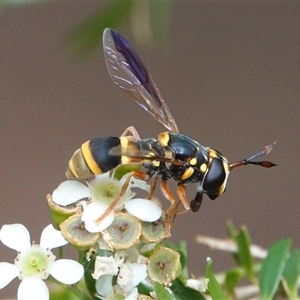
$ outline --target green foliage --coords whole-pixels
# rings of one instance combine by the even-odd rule
[[[156,282],[155,281],[153,285],[157,296],[158,296],[158,299],[172,300],[176,300],[175,296],[171,293],[170,292],[165,286],[160,283]]]
[[[245,226],[238,229],[231,224],[228,224],[230,240],[224,240],[231,246],[227,248],[232,250],[232,245],[236,245],[236,252],[233,254],[237,262],[237,266],[228,270],[218,273],[214,273],[212,267],[212,260],[208,259],[204,276],[194,280],[203,285],[203,288],[195,287],[191,288],[188,283],[190,279],[186,268],[187,252],[185,241],[176,245],[169,242],[163,242],[156,244],[155,249],[163,246],[179,253],[183,269],[172,282],[165,283],[150,279],[151,280],[141,282],[138,286],[138,290],[139,294],[146,295],[151,299],[152,292],[156,293],[158,299],[175,300],[187,299],[204,300],[207,294],[213,299],[242,299],[247,298],[258,299],[274,299],[278,296],[282,299],[298,299],[299,280],[300,268],[300,250],[295,250],[290,253],[291,243],[291,239],[283,239],[271,245],[264,260],[259,262],[253,257],[253,253],[250,235]],[[113,252],[101,250],[92,254],[92,259],[88,262],[83,258],[83,263],[85,267],[85,284],[87,289],[90,293],[90,299],[95,299],[95,280],[90,276],[94,269],[94,260],[93,256],[97,255],[104,256],[111,256]],[[247,287],[254,287],[254,294],[247,294]],[[67,296],[71,291],[62,291]],[[151,258],[151,251],[150,253],[146,257]],[[67,299],[77,299],[76,298],[65,298]],[[249,283],[245,284],[246,279]],[[82,253],[81,257],[85,257]],[[240,285],[242,281],[244,285]]]
[[[236,241],[238,248],[238,256],[241,266],[245,269],[245,273],[249,280],[253,280],[254,278],[253,265],[253,257],[252,257],[250,249],[251,243],[250,237],[245,227],[242,227],[239,233],[236,237]]]
[[[294,299],[298,298],[298,294],[297,294],[299,287],[298,283],[300,271],[300,250],[296,250],[292,252],[287,261],[285,267],[283,271],[283,274],[284,282],[286,286],[286,290],[289,299]]]
[[[232,296],[234,295],[234,290],[235,288],[239,283],[243,275],[243,272],[239,269],[231,269],[233,270],[228,270],[226,273],[225,279],[224,286],[228,294]]]
[[[90,258],[92,259],[89,261],[87,261],[85,257],[82,254],[82,263],[84,266],[84,278],[87,290],[93,299],[97,299],[98,298],[92,296],[97,294],[95,283],[95,279],[90,275],[94,272],[95,260],[95,256]]]
[[[228,299],[223,290],[221,286],[217,280],[213,272],[212,267],[212,261],[210,258],[209,261],[208,261],[205,273],[206,278],[210,279],[209,280],[208,286],[208,290],[210,295],[213,299],[224,299],[224,300]]]
[[[282,273],[285,267],[291,244],[291,239],[284,239],[279,241],[272,245],[265,260],[263,262],[259,278],[260,294],[262,299],[273,299],[275,293],[278,288]]]
[[[185,286],[183,282],[179,279],[178,278],[174,280],[170,288],[171,292],[172,291],[175,298],[175,299],[179,300],[184,299],[203,300],[205,300],[205,297],[199,292],[195,290]]]
[[[156,39],[162,41],[168,40],[168,26],[171,14],[172,6],[172,1],[154,1],[150,2],[146,1],[136,1],[130,0],[126,1],[120,0],[109,2],[102,2],[98,10],[91,15],[74,26],[66,36],[65,35],[66,44],[76,58],[82,58],[95,52],[102,43],[102,34],[105,28],[116,28],[123,24],[132,24],[132,31],[135,38],[141,42],[149,44],[149,41]],[[123,27],[129,27],[127,25]]]
[[[121,0],[117,1],[114,1],[109,4],[105,5],[101,5],[97,11],[92,15],[75,26],[69,33],[66,37],[67,43],[72,51],[76,56],[83,56],[88,54],[94,51],[101,43],[102,39],[102,35],[105,28],[110,27],[114,28],[129,14],[132,3],[132,1],[126,1]]]
[[[290,253],[291,243],[291,239],[282,239],[272,245],[268,251],[265,259],[260,263],[255,262],[251,249],[251,241],[249,233],[244,225],[238,230],[234,227],[232,223],[228,223],[227,228],[230,239],[237,245],[237,251],[233,255],[237,263],[237,267],[218,274],[214,274],[211,267],[212,263],[211,261],[208,262],[205,276],[209,279],[208,292],[213,299],[239,299],[246,296],[241,293],[237,296],[236,292],[239,287],[243,292],[243,286],[239,285],[242,278],[248,279],[250,285],[257,288],[257,293],[251,298],[270,299],[274,299],[277,295],[285,299],[298,299],[299,280],[300,270],[300,250],[296,250]]]
[[[175,300],[189,299],[198,300],[205,300],[204,296],[200,293],[193,289],[186,287],[179,279],[175,279],[170,287],[168,288],[161,284],[157,282],[154,282],[154,287],[156,294],[158,297],[158,299]]]

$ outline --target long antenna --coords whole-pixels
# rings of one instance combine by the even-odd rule
[[[269,161],[259,161],[261,162],[255,161],[251,161],[254,159],[258,157],[263,156],[269,154],[272,150],[277,141],[276,141],[271,144],[264,147],[255,154],[246,159],[230,164],[229,167],[230,171],[235,168],[241,166],[250,164],[254,165],[258,165],[263,167],[268,168],[272,167],[277,166],[277,165]]]

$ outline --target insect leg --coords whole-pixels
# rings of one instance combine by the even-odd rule
[[[179,184],[177,189],[177,193],[179,197],[179,198],[183,205],[185,209],[184,213],[185,212],[187,211],[190,210],[190,206],[188,201],[186,197],[185,190],[186,190],[184,185],[180,184]]]
[[[168,208],[165,214],[165,225],[166,237],[170,237],[171,235],[170,231],[174,223],[174,221],[178,213],[179,207],[180,203],[181,205],[181,201],[179,198],[175,203]]]
[[[179,184],[177,189],[177,193],[179,197],[179,200],[178,200],[174,203],[171,204],[166,213],[166,224],[167,228],[171,228],[172,225],[178,213],[180,203],[182,203],[185,209],[184,211],[179,213],[179,214],[187,212],[189,209],[190,211],[190,206],[188,201],[186,197],[185,190],[186,190],[184,185],[180,184]]]
[[[134,177],[141,180],[146,181],[149,179],[149,175],[143,172],[137,170],[130,173],[122,187],[120,192],[116,197],[111,203],[109,206],[99,218],[94,221],[98,224],[105,219],[112,210],[114,210],[114,209],[123,195],[125,194],[130,183],[131,178]]]
[[[128,135],[132,136],[138,140],[142,140],[141,139],[137,131],[134,126],[129,126],[129,128],[128,126],[122,134],[121,137],[127,136]]]
[[[155,191],[158,178],[157,175],[154,179],[154,180],[151,186],[149,194],[147,198],[147,199],[151,200],[154,192]]]
[[[175,203],[175,199],[174,196],[170,190],[168,185],[166,181],[163,180],[161,184],[161,190],[165,198],[170,201],[171,205],[171,206]]]
[[[165,222],[166,231],[169,231],[172,226],[173,223],[177,214],[178,214],[178,209],[181,202],[186,210],[183,212],[187,212],[190,208],[190,206],[185,194],[185,186],[181,184],[179,186],[178,184],[177,193],[179,197],[179,200],[175,201],[175,199],[171,191],[170,190],[166,181],[162,181],[161,185],[161,189],[164,196],[169,200],[171,204],[169,208],[167,209],[166,214],[166,224]]]

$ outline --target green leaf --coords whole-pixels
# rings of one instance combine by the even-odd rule
[[[132,1],[127,1],[120,0],[116,1],[106,2],[110,4],[102,4],[98,11],[95,12],[94,15],[90,16],[72,29],[66,37],[67,44],[75,55],[79,57],[85,55],[89,54],[96,49],[98,45],[102,43],[102,35],[105,28],[109,27],[113,28],[123,20],[130,12]]]
[[[253,266],[253,258],[250,251],[251,241],[250,236],[245,226],[243,226],[237,236],[236,240],[238,248],[238,259],[240,264],[244,269],[245,273],[249,280],[253,280],[255,276],[254,277]]]
[[[268,254],[262,264],[261,272],[259,280],[260,292],[262,300],[272,299],[278,287],[280,280],[286,261],[291,244],[291,239],[284,239],[277,242],[270,247]]]
[[[158,282],[154,282],[154,289],[156,294],[158,298],[158,299],[169,300],[176,300],[175,296],[168,291],[163,285]]]
[[[300,272],[300,250],[294,250],[296,251],[292,252],[287,261],[283,272],[283,276],[286,282],[287,286],[289,290],[287,291],[289,295],[289,299],[298,299],[298,284],[297,284]]]
[[[96,287],[96,281],[92,276],[91,274],[94,272],[95,261],[95,257],[94,257],[89,261],[88,261],[85,259],[82,263],[84,267],[84,276],[86,287],[89,293],[92,297],[92,299],[98,299],[93,296],[97,294]]]
[[[232,222],[233,221],[227,221],[226,225],[227,233],[229,237],[233,242],[237,243],[237,232]],[[232,253],[232,255],[235,261],[239,266],[240,264],[239,257],[238,253]]]
[[[142,282],[137,286],[138,290],[139,295],[140,294],[147,295],[149,296],[151,291],[152,293],[154,290],[153,285],[148,284],[148,281],[144,281]]]
[[[208,288],[210,295],[212,298],[213,299],[220,299],[224,300],[228,299],[226,295],[224,293],[221,287],[213,273],[212,268],[212,260],[209,260],[207,264],[205,273],[205,277],[209,279]]]
[[[227,221],[226,225],[227,233],[230,239],[232,239],[234,242],[236,239],[237,233],[235,228],[232,222],[233,221]]]
[[[225,287],[228,293],[233,296],[234,294],[234,290],[241,279],[243,274],[242,274],[241,270],[235,269],[233,269],[226,272],[225,281]]]
[[[205,297],[199,292],[195,290],[185,286],[181,280],[177,279],[176,279],[172,282],[172,286],[169,288],[173,291],[175,298],[179,300],[184,299],[203,300],[205,300]]]

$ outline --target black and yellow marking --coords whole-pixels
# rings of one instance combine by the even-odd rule
[[[213,158],[217,158],[219,155],[216,150],[212,149],[209,149],[208,152],[208,156]]]
[[[94,157],[91,151],[90,145],[90,141],[88,141],[83,144],[82,143],[81,149],[82,153],[87,165],[93,174],[101,174],[103,173],[98,163],[96,162]]]
[[[121,155],[110,155],[109,152],[112,149],[120,145],[120,139],[116,137],[99,137],[83,143],[80,149],[76,150],[69,162],[68,169],[66,173],[67,177],[71,178],[90,179],[92,176],[101,174],[109,171],[121,164]]]
[[[189,178],[193,175],[194,171],[195,170],[191,167],[189,167],[189,168],[185,170],[181,177],[181,180],[185,180]]]
[[[155,167],[159,167],[160,165],[160,161],[156,160],[152,161],[152,163]]]
[[[199,170],[200,168],[200,172],[204,174],[207,170],[207,165],[208,164],[204,163],[202,165],[201,163]]]
[[[193,158],[189,161],[189,163],[191,166],[195,166],[197,164],[197,160],[195,157]]]
[[[161,146],[163,147],[167,147],[169,142],[170,138],[169,134],[167,132],[163,132],[164,133],[160,133],[158,136],[158,140]]]

